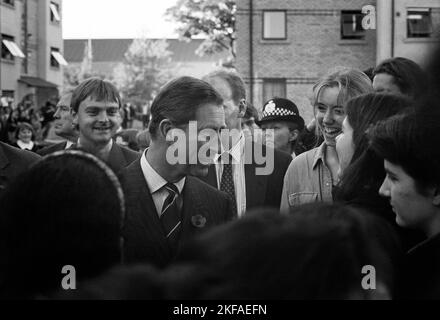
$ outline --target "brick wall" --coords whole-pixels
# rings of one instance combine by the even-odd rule
[[[254,77],[255,81],[253,101],[256,108],[261,110],[263,103],[263,78],[286,78],[286,96],[296,103],[300,109],[300,113],[309,121],[313,115],[310,103],[311,91],[314,82],[330,69],[338,66],[355,67],[363,70],[375,66],[376,48],[376,34],[374,30],[367,31],[365,40],[341,40],[340,21],[340,10],[359,10],[364,6],[370,4],[375,5],[375,0],[355,0],[351,1],[339,0],[253,0],[253,34]],[[237,68],[249,86],[249,0],[238,0],[237,29]],[[263,10],[279,9],[287,11],[287,40],[262,40],[262,20]]]

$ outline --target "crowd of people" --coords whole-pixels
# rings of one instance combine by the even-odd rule
[[[223,69],[212,72],[202,78],[178,77],[163,86],[151,104],[147,130],[130,130],[130,108],[122,103],[118,90],[109,82],[96,78],[87,79],[59,100],[54,115],[54,131],[64,141],[36,150],[32,125],[24,121],[17,125],[14,146],[0,142],[0,251],[4,253],[0,263],[0,299],[385,299],[440,299],[440,147],[440,110],[438,103],[440,84],[440,59],[440,55],[432,60],[429,73],[407,58],[393,58],[382,62],[368,74],[354,68],[339,68],[320,78],[313,88],[314,120],[307,124],[293,100],[274,96],[262,106],[251,106],[247,100],[246,86],[236,70]],[[62,287],[65,266],[75,268],[74,291]],[[201,137],[207,130],[211,133],[208,146]],[[374,271],[365,282],[365,269]],[[205,151],[208,161],[200,156]]]

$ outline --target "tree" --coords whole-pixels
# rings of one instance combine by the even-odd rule
[[[194,36],[202,36],[206,37],[205,41],[201,44],[197,51],[198,55],[213,54],[227,49],[234,60],[236,56],[235,45],[236,35],[235,24],[236,4],[236,0],[179,0],[176,5],[168,9],[166,14],[180,24],[180,27],[176,30],[182,38],[190,39]]]
[[[114,75],[115,83],[125,99],[130,100],[136,103],[143,103],[152,100],[153,96],[158,92],[161,86],[171,79],[171,53],[168,49],[168,42],[165,40],[160,40],[142,38],[135,39],[126,52],[124,58],[124,62],[114,69]]]
[[[92,40],[89,39],[86,44],[84,50],[83,59],[80,66],[76,65],[71,65],[65,66],[63,71],[64,73],[64,85],[63,83],[64,92],[72,91],[75,88],[83,81],[91,77],[96,77],[107,80],[112,81],[112,78],[108,79],[105,75],[98,73],[93,70]]]

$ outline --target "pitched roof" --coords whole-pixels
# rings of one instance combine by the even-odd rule
[[[203,39],[194,39],[189,42],[181,41],[177,39],[167,39],[168,43],[169,43],[168,50],[172,52],[172,60],[176,62],[191,62],[195,61],[200,62],[214,62],[227,57],[228,53],[224,52],[210,56],[206,55],[202,57],[198,56],[195,52],[199,46],[203,41]],[[125,53],[134,39],[92,39],[92,44],[93,62],[117,62],[122,61]],[[85,47],[88,40],[86,39],[69,39],[64,41],[64,58],[70,63],[81,62],[83,59]]]

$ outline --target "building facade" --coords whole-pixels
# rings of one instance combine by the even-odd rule
[[[352,67],[364,70],[374,67],[381,60],[395,56],[402,56],[410,58],[423,65],[432,48],[438,41],[440,0],[294,0],[237,0],[237,68],[247,83],[250,100],[260,111],[265,101],[276,96],[289,98],[297,104],[303,117],[308,121],[313,118],[313,110],[311,106],[313,84],[328,71],[338,67]]]
[[[90,68],[92,73],[101,75],[110,80],[114,75],[114,71],[124,60],[124,56],[134,39],[64,39],[65,57],[71,68],[80,67],[86,56],[90,61]],[[167,50],[171,53],[170,59],[173,66],[173,72],[174,76],[186,76],[201,77],[220,66],[223,61],[227,60],[227,53],[223,52],[212,55],[199,56],[195,52],[204,40],[198,39],[193,39],[190,41],[181,41],[177,39],[166,39],[168,46]]]
[[[63,65],[67,64],[63,57],[62,22],[61,8],[63,0],[0,0],[0,9],[1,58],[0,67],[0,93],[2,97],[2,103],[13,100],[18,103],[24,100],[32,101],[36,106],[40,107],[48,100],[58,96],[58,91],[63,83]]]

